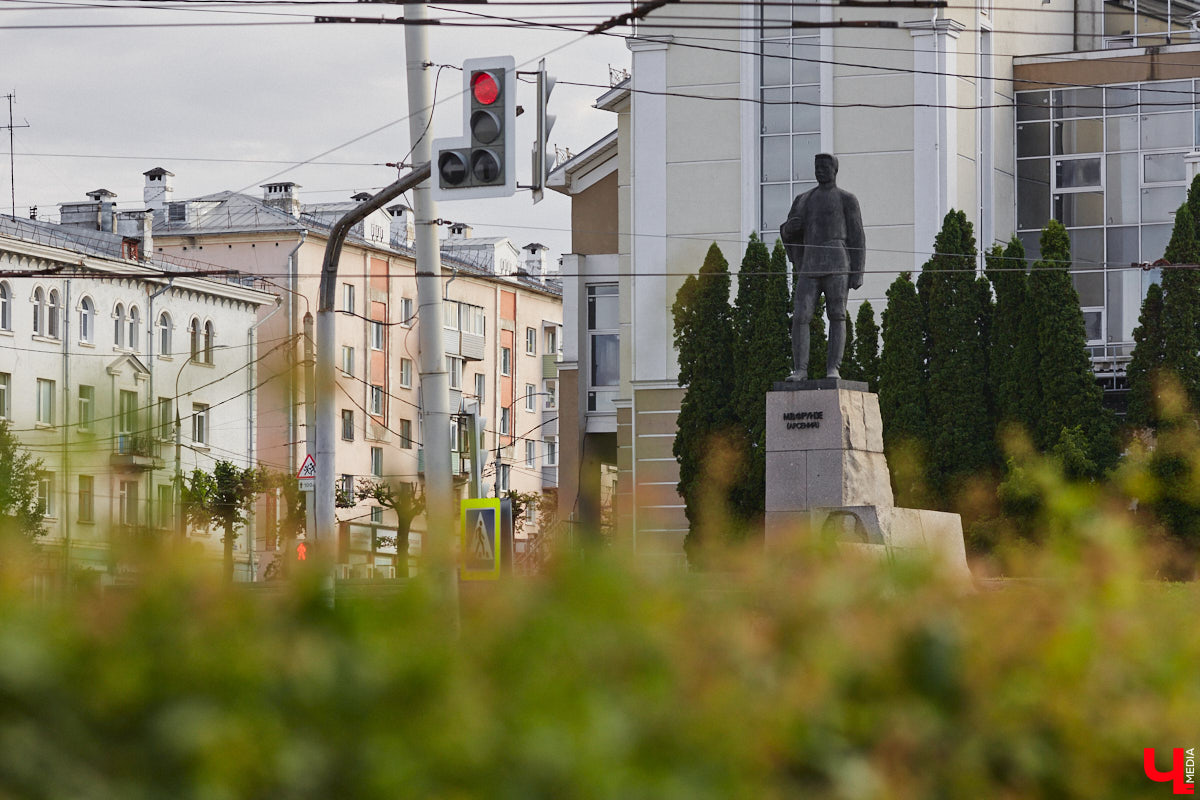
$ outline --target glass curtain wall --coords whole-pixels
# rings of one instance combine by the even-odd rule
[[[1159,270],[1140,268],[1161,258],[1169,241],[1175,211],[1187,196],[1185,155],[1200,141],[1200,116],[1196,114],[1192,79],[1097,87],[1020,92],[1016,95],[1017,209],[1018,234],[1031,260],[1038,258],[1040,230],[1051,216],[1068,228],[1072,247],[1072,277],[1084,314],[1086,331],[1098,374],[1122,372],[1133,347],[1132,335],[1147,287],[1159,279]]]

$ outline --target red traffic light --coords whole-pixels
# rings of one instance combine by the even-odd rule
[[[308,548],[305,542],[299,542],[296,547],[297,561],[307,561],[307,552]]]
[[[473,74],[471,78],[471,88],[475,101],[483,105],[492,105],[500,96],[500,84],[496,76],[487,71],[480,71]]]

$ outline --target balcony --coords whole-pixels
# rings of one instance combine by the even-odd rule
[[[161,469],[165,464],[159,456],[160,445],[154,437],[144,434],[120,433],[115,438],[113,452],[110,457],[110,465],[115,469],[123,471],[141,471],[153,469]]]

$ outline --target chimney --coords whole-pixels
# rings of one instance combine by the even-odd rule
[[[147,208],[153,211],[162,211],[166,203],[171,202],[173,197],[173,180],[174,174],[160,167],[156,167],[143,173],[145,177],[144,194],[144,202]]]
[[[354,194],[350,199],[360,204],[369,200],[374,196],[367,192],[361,192]]]
[[[459,223],[452,223],[449,228],[451,235],[447,238],[456,239],[467,239],[471,238],[473,230],[471,226],[465,223],[457,222]]]
[[[390,246],[398,248],[412,248],[415,238],[415,230],[412,212],[410,208],[402,204],[396,204],[385,209],[390,216]]]
[[[35,205],[29,206],[29,218],[32,220],[37,220],[38,207]]]
[[[119,215],[119,227],[118,231],[123,237],[139,239],[140,244],[140,260],[145,261],[151,260],[153,249],[152,227],[154,214],[152,209],[123,212]]]
[[[528,275],[541,279],[548,270],[547,259],[548,247],[542,244],[534,242],[526,245],[522,248],[524,252],[523,266]]]
[[[259,187],[264,190],[263,201],[265,205],[281,210],[295,218],[299,218],[301,211],[301,204],[296,195],[296,190],[301,187],[292,182],[269,183]]]

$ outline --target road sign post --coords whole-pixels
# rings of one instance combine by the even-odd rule
[[[502,552],[501,537],[502,521],[501,502],[498,498],[464,499],[461,506],[461,555],[460,578],[465,581],[494,581],[500,577]]]
[[[308,453],[297,474],[297,478],[300,490],[308,492],[314,491],[315,487],[316,467],[316,463],[313,455]]]

